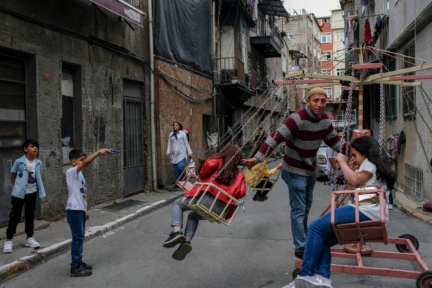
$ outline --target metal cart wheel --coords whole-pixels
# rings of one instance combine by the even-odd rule
[[[423,272],[417,277],[416,282],[416,287],[419,288],[432,288],[432,271],[430,270],[428,270]]]
[[[417,251],[418,251],[419,247],[419,242],[416,237],[410,234],[403,234],[398,237],[398,238],[402,238],[409,239],[412,243]],[[404,244],[396,244],[396,247],[398,251],[404,253],[408,253],[410,252],[408,247]]]

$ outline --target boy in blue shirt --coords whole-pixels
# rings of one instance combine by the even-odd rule
[[[14,164],[11,170],[11,181],[13,186],[11,203],[12,205],[9,217],[9,221],[6,233],[7,239],[4,243],[3,252],[6,253],[11,253],[13,250],[13,244],[12,240],[16,230],[17,226],[21,219],[22,208],[25,206],[25,230],[27,237],[25,244],[26,247],[38,248],[41,245],[33,238],[34,230],[34,221],[37,196],[42,199],[46,196],[41,176],[42,172],[42,163],[37,157],[39,149],[39,145],[37,141],[30,139],[23,142],[22,149],[25,155],[15,160]]]
[[[69,154],[69,158],[73,167],[68,169],[66,172],[66,178],[69,197],[68,198],[66,209],[66,218],[71,230],[72,237],[71,250],[71,259],[72,257],[70,275],[72,277],[80,277],[92,275],[92,266],[82,261],[83,243],[85,236],[85,222],[90,218],[87,209],[87,187],[85,179],[81,171],[87,166],[93,162],[95,158],[101,155],[108,155],[111,151],[108,149],[101,149],[87,157],[83,151],[79,150],[72,150]]]

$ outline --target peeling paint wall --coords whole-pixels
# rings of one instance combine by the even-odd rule
[[[61,85],[63,63],[71,64],[79,69],[81,86],[79,93],[82,101],[80,122],[82,129],[78,132],[81,139],[81,147],[88,155],[101,148],[112,147],[123,150],[123,78],[148,83],[149,71],[139,59],[123,55],[130,53],[142,59],[148,59],[148,29],[131,24],[132,28],[118,16],[106,10],[96,8],[90,1],[80,0],[67,1],[43,0],[30,1],[18,0],[0,4],[0,8],[8,9],[22,16],[17,16],[0,10],[0,49],[5,48],[21,53],[25,53],[36,61],[35,71],[30,71],[29,76],[36,80],[35,94],[28,97],[36,97],[37,107],[31,107],[31,113],[37,117],[37,139],[40,145],[40,158],[43,163],[43,179],[47,194],[46,198],[41,201],[41,216],[51,219],[63,214],[68,195],[66,187],[65,172],[70,166],[63,165],[60,127],[62,106]],[[89,207],[105,201],[122,197],[123,193],[123,153],[97,158],[84,172],[89,189]],[[144,85],[143,98],[146,116],[148,112],[148,86]],[[145,156],[144,171],[151,171],[149,159]],[[7,178],[6,167],[1,167],[0,172],[2,178]],[[143,134],[146,134],[150,124],[145,120]],[[146,136],[144,146],[145,150],[149,145],[150,139]],[[146,7],[146,1],[141,0],[141,7]],[[2,189],[11,189],[3,184]],[[149,175],[143,175],[147,180]]]

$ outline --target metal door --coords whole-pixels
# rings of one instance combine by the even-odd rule
[[[128,81],[124,80],[123,117],[123,137],[124,141],[123,145],[124,171],[124,196],[126,196],[143,190],[144,181],[143,180],[144,173],[143,158],[143,130],[142,132],[143,127],[142,123],[143,119],[142,114],[142,100],[141,92],[142,84],[138,82]]]

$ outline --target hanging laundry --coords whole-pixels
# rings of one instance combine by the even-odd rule
[[[253,21],[259,20],[258,19],[258,0],[254,0],[253,5],[253,10],[252,17]]]
[[[349,30],[349,45],[355,44],[354,43],[354,32],[353,25],[353,21],[352,19],[348,22]]]
[[[365,30],[364,35],[364,42],[368,47],[371,43],[372,38],[373,39],[371,32],[371,29],[370,24],[368,19],[366,19],[365,22],[365,27],[364,25]]]
[[[369,4],[369,0],[361,0],[361,5],[366,6]]]
[[[406,136],[404,131],[402,130],[399,134],[398,141],[397,139],[397,144],[398,154],[400,155],[402,148],[401,150],[402,145],[404,145],[406,141]]]

